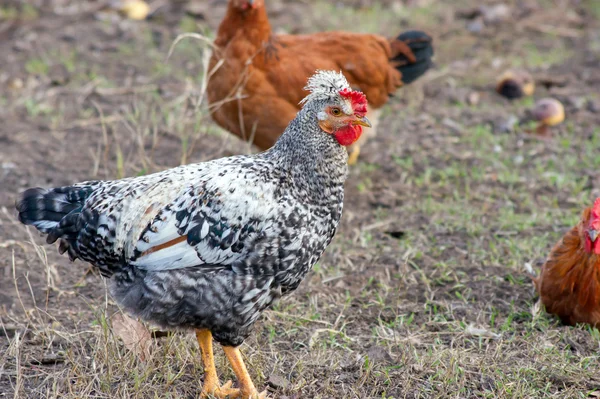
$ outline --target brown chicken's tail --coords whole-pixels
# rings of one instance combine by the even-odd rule
[[[407,85],[422,76],[432,65],[432,57],[434,53],[432,43],[432,38],[424,32],[413,30],[401,33],[396,39],[391,39],[390,43],[392,51],[391,63],[402,75],[402,82]]]

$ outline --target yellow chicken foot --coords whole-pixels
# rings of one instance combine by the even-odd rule
[[[357,163],[360,152],[360,147],[357,145],[353,145],[350,151],[350,152],[347,163],[349,164],[347,165],[354,165]]]
[[[241,394],[241,390],[231,388],[232,383],[230,380],[221,387],[216,371],[213,352],[212,335],[209,330],[197,330],[196,334],[199,345],[201,349],[205,375],[203,387],[200,397],[203,398],[207,398],[212,397],[220,399],[232,399],[239,398]]]
[[[241,399],[268,399],[266,390],[260,393],[256,389],[247,370],[238,347],[224,346],[222,347],[231,365],[240,385],[241,395]]]

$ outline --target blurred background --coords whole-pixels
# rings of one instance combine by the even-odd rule
[[[296,294],[265,314],[247,348],[248,367],[263,371],[254,381],[278,398],[600,397],[600,332],[588,327],[566,327],[542,312],[524,267],[537,269],[556,240],[576,223],[581,213],[600,193],[600,2],[595,0],[450,1],[420,0],[287,1],[265,0],[273,31],[294,34],[336,30],[378,33],[390,37],[409,29],[421,29],[433,37],[436,64],[423,78],[404,88],[385,106],[377,137],[363,146],[359,163],[350,170],[342,226],[332,245]],[[123,9],[123,3],[107,1],[1,1],[0,8],[0,397],[197,397],[202,373],[198,350],[192,337],[181,334],[156,339],[152,358],[143,364],[114,337],[106,321],[117,308],[105,295],[104,282],[84,264],[72,264],[50,247],[44,249],[38,234],[17,223],[13,204],[18,193],[27,187],[67,185],[82,180],[119,178],[150,173],[176,165],[256,150],[211,122],[202,86],[210,46],[188,37],[169,50],[178,34],[194,31],[212,39],[226,10],[227,0],[149,1],[140,9]],[[527,73],[535,84],[534,93],[510,100],[495,91],[504,73],[514,68]],[[564,122],[541,129],[535,110],[538,99],[552,98],[564,105]]]

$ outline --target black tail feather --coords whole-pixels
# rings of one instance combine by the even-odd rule
[[[62,238],[59,249],[63,253],[68,250],[71,257],[71,251],[69,247],[70,241],[75,240],[80,227],[80,213],[87,198],[93,191],[91,187],[61,187],[52,189],[34,188],[29,189],[22,193],[16,204],[19,220],[26,225],[34,225],[39,231],[48,234],[46,242],[53,243],[60,238]]]
[[[81,207],[78,207],[62,218],[57,226],[52,231],[48,233],[47,243],[53,243],[60,238],[71,239],[75,239],[80,230],[82,223],[80,218],[81,214]]]
[[[432,38],[424,32],[412,30],[404,32],[397,37],[396,40],[402,41],[410,48],[417,61],[412,62],[403,54],[398,55],[391,60],[398,64],[397,68],[402,74],[402,80],[404,84],[409,84],[421,76],[433,65],[432,60],[434,53],[432,42]]]

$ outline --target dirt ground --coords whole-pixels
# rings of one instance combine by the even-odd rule
[[[581,210],[600,194],[600,5],[597,1],[527,0],[496,2],[421,0],[391,1],[358,0],[345,2],[266,0],[272,23],[277,32],[310,32],[339,29],[394,35],[405,29],[423,29],[434,37],[437,65],[421,79],[400,91],[385,108],[378,136],[364,147],[359,164],[350,171],[341,230],[297,292],[264,314],[253,335],[242,347],[256,385],[268,388],[272,398],[600,398],[600,332],[585,326],[567,327],[543,311],[524,268],[527,263],[537,270],[555,241],[577,222]],[[211,123],[200,97],[206,46],[193,39],[182,40],[167,61],[167,53],[175,37],[182,32],[199,32],[213,38],[227,1],[154,1],[152,18],[144,22],[123,19],[100,1],[40,0],[25,2],[5,0],[0,8],[0,397],[45,398],[196,398],[200,393],[203,376],[198,347],[192,335],[179,333],[153,339],[150,358],[142,362],[110,329],[110,318],[119,310],[107,295],[103,280],[84,263],[67,261],[36,232],[17,223],[14,202],[18,193],[28,187],[65,185],[84,180],[137,175],[253,149]],[[495,77],[510,66],[529,69],[538,84],[535,96],[510,102],[494,93]],[[531,133],[530,111],[536,99],[550,96],[561,100],[566,108],[567,119],[544,139]],[[234,377],[218,349],[218,366],[223,379]]]

